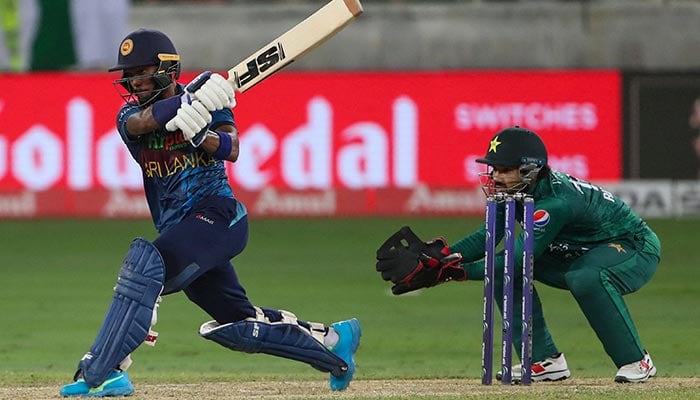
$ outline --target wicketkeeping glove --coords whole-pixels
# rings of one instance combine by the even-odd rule
[[[462,281],[467,279],[466,272],[461,265],[462,257],[460,253],[452,253],[449,248],[444,238],[440,237],[424,243],[408,226],[404,226],[385,241],[377,251],[376,258],[377,258],[376,269],[385,281],[390,281],[395,284],[392,287],[392,293],[398,295],[421,288],[430,287],[452,280]]]

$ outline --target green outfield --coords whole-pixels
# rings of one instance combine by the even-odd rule
[[[357,316],[365,331],[357,359],[357,380],[477,378],[480,373],[482,282],[451,283],[417,293],[397,297],[390,294],[389,287],[374,270],[374,250],[393,230],[407,223],[423,238],[442,234],[451,242],[474,229],[482,219],[455,218],[259,219],[251,220],[251,236],[246,253],[233,260],[254,304],[286,309],[307,320],[326,322]],[[0,225],[0,361],[0,386],[54,385],[71,378],[77,362],[92,341],[109,303],[118,268],[131,239],[139,235],[152,240],[156,235],[149,221],[100,221],[44,220],[40,221],[3,221]],[[626,297],[643,340],[658,367],[660,377],[700,377],[700,327],[700,254],[697,250],[700,220],[657,219],[648,221],[662,239],[662,262],[653,280],[639,292]],[[143,346],[135,352],[131,375],[135,383],[189,383],[194,381],[317,380],[324,376],[306,365],[268,356],[235,353],[199,337],[196,330],[208,317],[179,293],[165,298],[159,310],[159,341],[155,348]],[[568,293],[538,285],[546,317],[560,349],[565,352],[574,377],[612,378],[616,370]]]

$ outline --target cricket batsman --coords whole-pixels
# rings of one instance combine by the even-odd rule
[[[263,353],[303,362],[329,375],[331,390],[343,390],[348,387],[355,371],[354,355],[360,343],[361,327],[356,318],[334,323],[330,326],[301,320],[289,311],[255,306],[250,300],[230,260],[245,249],[248,238],[248,216],[244,204],[236,198],[228,180],[224,163],[237,161],[240,143],[231,108],[236,105],[233,85],[219,74],[204,72],[186,85],[177,83],[180,73],[180,57],[170,39],[162,31],[139,29],[127,35],[119,46],[118,63],[109,70],[122,73],[115,83],[126,102],[117,113],[116,122],[120,137],[141,169],[146,197],[158,237],[152,242],[139,237],[133,241],[122,264],[114,290],[114,296],[93,344],[78,363],[73,382],[62,387],[59,393],[65,397],[127,396],[135,391],[126,371],[131,364],[131,353],[143,343],[154,344],[157,334],[150,329],[157,321],[157,310],[161,297],[182,292],[213,319],[201,325],[199,335],[231,350],[249,353]]]
[[[487,195],[498,193],[526,193],[534,198],[534,280],[546,285],[569,291],[577,303],[617,370],[614,382],[645,382],[657,372],[650,356],[643,345],[623,297],[638,290],[653,277],[660,259],[660,240],[647,224],[622,200],[603,188],[550,168],[545,144],[533,131],[516,126],[504,129],[496,134],[488,144],[486,155],[475,161],[487,165],[487,172],[482,173],[482,187]],[[397,295],[449,281],[484,280],[484,249],[486,225],[449,246],[443,237],[422,243],[407,227],[402,229],[387,240],[378,250],[376,268],[384,280],[393,282],[392,292]],[[532,364],[532,381],[556,381],[568,378],[571,374],[563,353],[559,351],[547,327],[536,288],[533,293]],[[504,259],[502,251],[496,258],[495,297],[503,298],[503,277]],[[514,310],[522,309],[522,276],[515,276]],[[498,204],[496,242],[503,238],[504,203]],[[522,376],[521,365],[512,366],[512,379],[517,382]],[[523,234],[516,240],[515,254],[523,254]],[[521,315],[514,313],[514,333],[521,330]],[[522,271],[522,258],[516,257],[515,271]],[[521,348],[521,335],[514,335],[514,347]],[[522,207],[517,207],[516,220],[522,223]]]

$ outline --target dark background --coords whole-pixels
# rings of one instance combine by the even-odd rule
[[[633,73],[624,73],[623,84],[624,109],[623,146],[623,174],[624,178],[659,179],[698,179],[700,163],[692,146],[693,138],[697,137],[699,130],[690,126],[689,121],[695,99],[700,97],[700,76],[691,74],[645,74]]]

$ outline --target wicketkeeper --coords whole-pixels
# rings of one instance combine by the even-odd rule
[[[231,108],[235,106],[234,87],[219,74],[202,73],[185,86],[176,82],[180,73],[180,58],[169,38],[160,31],[140,29],[127,35],[119,47],[118,63],[109,71],[121,71],[122,75],[114,84],[122,91],[126,103],[117,114],[117,129],[129,151],[142,170],[144,187],[152,218],[159,235],[152,243],[142,238],[133,241],[124,259],[114,291],[114,296],[94,343],[80,361],[73,383],[63,386],[60,395],[93,397],[131,395],[134,389],[125,370],[132,364],[130,354],[142,343],[154,343],[157,336],[151,329],[161,297],[181,291],[214,319],[200,326],[199,335],[230,349],[250,353],[264,353],[300,361],[330,375],[331,390],[343,390],[348,387],[355,370],[354,355],[360,343],[361,327],[356,318],[328,325],[300,320],[291,312],[253,306],[229,261],[244,250],[248,239],[248,221],[246,208],[234,195],[226,174],[224,162],[236,162],[239,152],[239,142]]]
[[[487,195],[497,193],[527,193],[535,199],[534,228],[534,279],[546,285],[570,291],[617,369],[615,382],[644,382],[656,374],[656,369],[641,341],[623,297],[640,289],[654,274],[660,259],[660,242],[655,233],[621,200],[601,187],[549,168],[545,144],[534,132],[516,126],[499,131],[489,143],[485,157],[475,160],[487,166],[487,172],[482,173],[482,187]],[[483,225],[479,230],[449,246],[443,237],[423,243],[408,227],[404,227],[387,240],[378,250],[376,268],[384,279],[393,283],[392,292],[397,295],[421,288],[434,286],[452,280],[483,280],[486,229]],[[533,294],[533,314],[532,381],[553,381],[567,379],[571,375],[563,354],[559,351],[546,325],[536,288]],[[496,256],[495,299],[503,299],[503,252]],[[515,281],[514,310],[521,310],[522,274]],[[503,237],[504,204],[498,206],[496,242]],[[522,323],[520,313],[515,313],[513,332],[520,332]],[[522,234],[516,241],[515,254],[522,254],[523,243]],[[514,382],[521,378],[521,365],[512,368]],[[515,271],[522,271],[522,258],[516,257]],[[514,347],[520,349],[521,335],[514,335]],[[522,208],[518,206],[517,221],[522,222]]]

